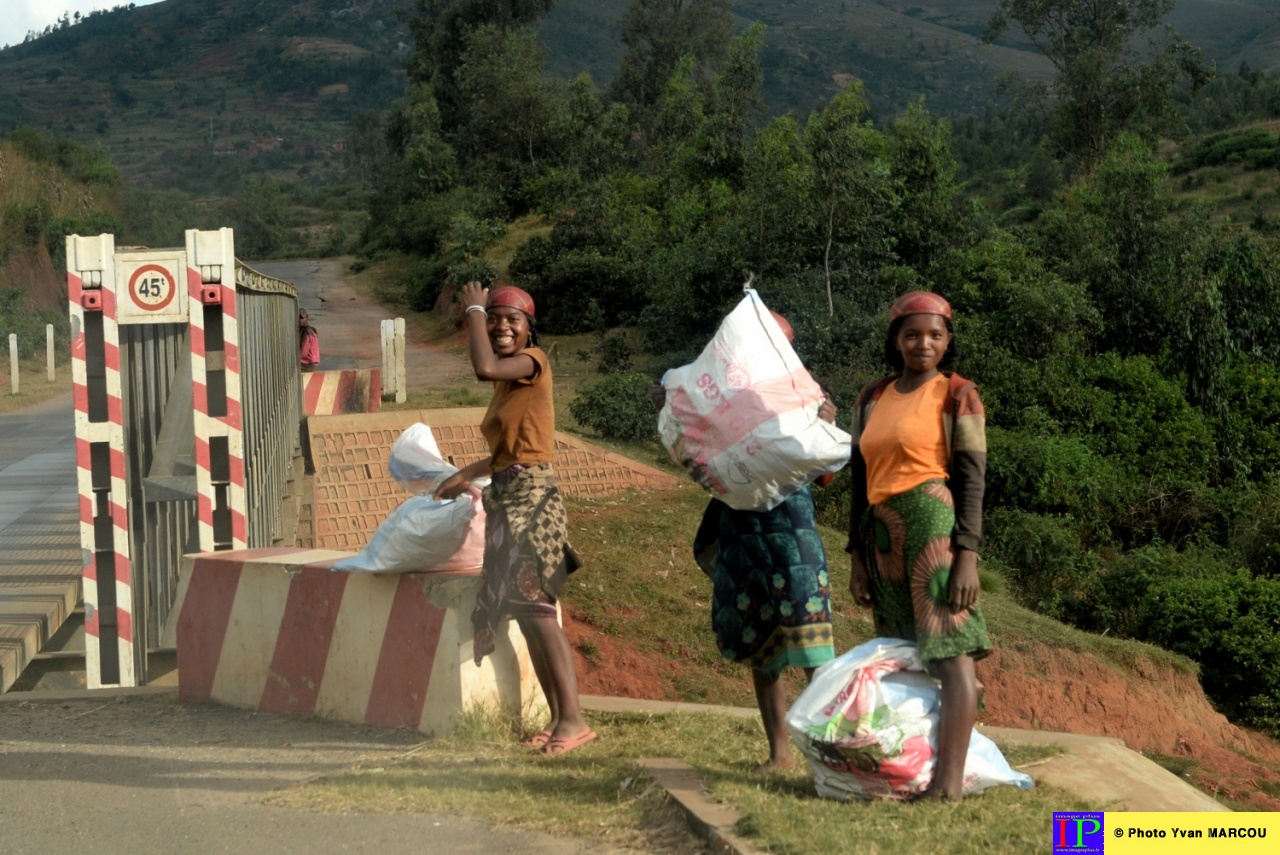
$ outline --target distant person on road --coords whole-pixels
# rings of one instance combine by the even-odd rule
[[[482,491],[486,522],[482,583],[473,615],[475,661],[494,651],[497,621],[508,614],[516,620],[529,648],[532,663],[552,716],[549,725],[524,743],[556,757],[586,745],[598,736],[581,716],[572,648],[557,618],[556,602],[567,578],[581,563],[567,539],[567,516],[552,467],[555,432],[551,368],[547,354],[537,344],[534,300],[523,289],[507,286],[488,291],[478,282],[469,282],[462,290],[471,359],[477,378],[494,383],[494,395],[480,427],[492,456],[467,466],[441,484],[435,498],[451,498],[463,492],[473,479],[491,475],[491,484]]]
[[[850,463],[853,488],[848,550],[853,558],[850,590],[857,603],[872,607],[878,636],[915,640],[927,671],[941,681],[938,757],[934,777],[926,796],[958,800],[963,796],[963,773],[978,702],[975,662],[992,651],[984,619],[976,606],[979,590],[977,560],[982,531],[982,503],[985,490],[986,450],[984,406],[973,383],[945,370],[956,356],[951,306],[938,294],[918,291],[904,294],[890,308],[884,358],[896,372],[866,386],[857,399],[851,431],[855,450]]]
[[[318,333],[315,327],[310,324],[308,311],[304,308],[299,308],[300,362],[302,372],[313,372],[320,359],[318,339]]]
[[[697,563],[712,579],[711,623],[721,655],[750,667],[754,691],[769,745],[769,759],[755,770],[762,773],[794,764],[785,717],[789,705],[782,675],[787,666],[800,668],[810,680],[816,668],[834,659],[827,557],[817,529],[811,487],[805,486],[772,510],[760,512],[736,510],[715,498],[710,501],[695,537],[693,549]],[[828,396],[819,409],[819,417],[833,423],[837,410]],[[784,316],[771,312],[790,342],[793,338],[792,327]],[[655,386],[655,403],[661,406],[663,387]]]

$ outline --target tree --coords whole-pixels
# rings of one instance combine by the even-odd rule
[[[1000,0],[983,39],[991,43],[1015,21],[1035,46],[1054,64],[1058,78],[1044,92],[1053,102],[1053,136],[1063,152],[1088,167],[1100,159],[1116,135],[1128,129],[1145,135],[1160,128],[1171,114],[1173,86],[1186,79],[1194,90],[1208,81],[1213,71],[1202,63],[1200,49],[1183,40],[1170,26],[1159,27],[1177,0]],[[1137,41],[1146,34],[1148,47],[1141,50]]]
[[[431,84],[438,102],[443,126],[447,132],[463,123],[463,97],[455,74],[463,63],[469,34],[482,25],[492,25],[502,32],[534,22],[554,8],[554,0],[415,0],[409,12],[411,30],[416,44],[407,68],[411,81]]]
[[[621,39],[628,49],[621,62],[611,90],[611,98],[639,107],[649,107],[657,103],[682,57],[693,56],[695,73],[702,78],[724,58],[728,46],[731,27],[729,12],[732,0],[635,0],[624,14],[621,24]]]
[[[833,267],[843,266],[848,273],[865,277],[890,258],[892,246],[888,221],[899,202],[887,157],[885,138],[871,126],[869,105],[863,94],[861,83],[855,81],[833,98],[826,108],[810,117],[805,132],[813,169],[813,203],[818,236],[822,246],[822,263],[829,314],[834,314],[833,289]]]
[[[556,120],[559,104],[555,84],[543,75],[543,59],[534,30],[527,27],[503,29],[487,24],[474,29],[467,35],[467,46],[456,74],[457,86],[466,106],[466,136],[459,139],[459,151],[465,151],[473,164],[487,160],[535,169],[551,141],[550,132]]]

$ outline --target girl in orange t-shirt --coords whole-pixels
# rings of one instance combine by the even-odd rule
[[[483,490],[486,530],[482,582],[473,616],[476,663],[495,649],[494,631],[501,616],[513,616],[524,635],[537,678],[550,709],[551,723],[524,743],[554,757],[585,745],[598,737],[581,715],[572,649],[557,618],[556,602],[568,574],[577,569],[579,561],[568,541],[565,508],[552,471],[554,424],[551,369],[546,353],[538,346],[534,324],[534,299],[522,289],[506,286],[489,292],[479,282],[469,282],[461,291],[468,331],[470,357],[478,379],[494,382],[494,396],[481,426],[492,456],[467,466],[441,484],[434,496],[451,499],[466,490],[472,479],[491,475],[492,483]]]
[[[854,409],[853,438],[856,449],[850,464],[854,489],[848,549],[852,557],[851,592],[858,603],[872,607],[878,636],[915,640],[927,671],[942,681],[937,763],[927,796],[961,799],[969,738],[977,713],[978,686],[974,663],[992,650],[985,623],[976,605],[979,587],[977,564],[986,463],[985,416],[973,383],[938,369],[955,354],[950,306],[944,298],[928,292],[909,292],[891,306],[885,358],[898,372],[864,388]]]

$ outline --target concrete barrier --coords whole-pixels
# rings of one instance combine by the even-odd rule
[[[382,393],[382,370],[376,369],[350,369],[319,371],[302,374],[303,394],[303,407],[305,415],[333,415],[377,412],[380,406]]]
[[[333,572],[329,567],[349,553],[322,550],[274,548],[191,555],[184,560],[172,629],[178,657],[179,695],[183,701],[213,701],[275,713],[303,713],[369,725],[413,727],[428,736],[449,733],[462,713],[476,706],[498,706],[530,716],[546,711],[521,633],[512,620],[499,630],[498,649],[479,666],[474,665],[471,615],[479,585],[477,574],[368,575]]]

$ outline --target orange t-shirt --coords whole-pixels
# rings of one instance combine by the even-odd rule
[[[868,502],[874,505],[907,491],[927,481],[948,478],[948,455],[942,415],[948,392],[948,377],[940,374],[909,394],[898,393],[893,383],[889,384],[871,410],[860,438],[859,447],[866,463]]]
[[[493,397],[481,424],[481,432],[490,448],[492,470],[496,473],[518,463],[527,466],[554,461],[554,413],[551,370],[545,351],[537,347],[529,347],[519,353],[532,357],[536,366],[532,377],[511,381],[495,381]]]

